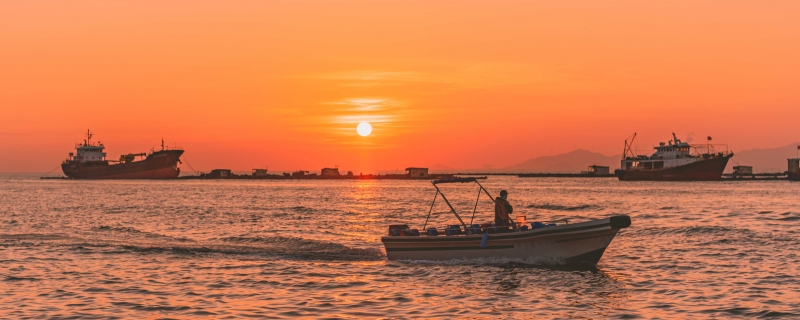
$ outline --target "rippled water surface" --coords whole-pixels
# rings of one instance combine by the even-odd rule
[[[5,318],[40,317],[123,318],[271,317],[368,318],[490,318],[505,317],[586,318],[655,318],[800,317],[800,234],[800,183],[778,181],[669,183],[619,182],[614,179],[523,179],[512,177],[490,177],[482,183],[494,194],[506,188],[516,212],[527,214],[528,220],[552,220],[568,218],[575,221],[621,214],[631,215],[633,224],[617,236],[595,269],[556,268],[526,265],[510,261],[387,262],[380,241],[389,223],[408,223],[420,229],[434,194],[428,181],[40,181],[36,175],[1,175],[0,180],[0,315]],[[476,192],[472,185],[443,187],[459,210],[471,211]],[[485,198],[477,222],[490,221],[492,206]],[[455,219],[443,212],[432,217],[434,225],[443,225]],[[441,202],[433,211],[446,212]]]

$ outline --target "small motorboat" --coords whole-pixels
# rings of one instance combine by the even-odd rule
[[[436,194],[422,232],[404,225],[390,225],[389,235],[381,238],[388,260],[441,260],[464,259],[507,259],[532,264],[586,264],[595,265],[620,229],[629,227],[631,223],[630,216],[620,215],[585,222],[560,224],[536,222],[526,225],[523,217],[517,215],[517,220],[512,227],[498,227],[487,224],[482,225],[465,223],[439,188],[438,184],[474,182],[479,187],[475,208],[482,192],[495,201],[486,189],[474,178],[451,178],[432,181]],[[427,223],[433,209],[437,196],[441,197],[461,224],[443,228],[427,227]]]

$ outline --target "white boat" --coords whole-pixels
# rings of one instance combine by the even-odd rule
[[[432,181],[434,187],[461,223],[463,229],[457,226],[441,235],[432,235],[438,233],[438,229],[424,227],[421,233],[409,228],[405,225],[390,225],[389,235],[381,238],[388,260],[441,260],[464,259],[508,259],[533,264],[570,264],[577,263],[595,265],[620,229],[630,227],[631,221],[627,215],[619,215],[593,221],[540,227],[544,224],[535,222],[528,226],[516,226],[506,232],[491,233],[497,229],[489,226],[467,225],[452,206],[437,185],[442,183],[467,182],[475,182],[490,199],[494,199],[482,185],[474,178],[452,178]]]

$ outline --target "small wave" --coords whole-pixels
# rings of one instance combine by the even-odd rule
[[[772,213],[775,211],[759,211],[758,214],[767,214]]]
[[[677,228],[676,231],[681,233],[688,234],[724,234],[729,233],[734,231],[739,232],[753,232],[748,229],[738,229],[729,227],[717,226],[694,226],[692,227],[685,227]]]
[[[594,205],[584,204],[586,205],[572,206],[567,206],[548,204],[534,204],[527,206],[527,208],[540,209],[546,210],[561,211],[577,211],[593,209],[599,209],[599,207]]]
[[[122,232],[142,235],[148,237],[163,238],[167,238],[172,239],[183,242],[193,242],[194,240],[188,238],[182,237],[174,237],[151,232],[143,231],[130,227],[116,227],[102,225],[93,229],[101,231],[107,231]]]
[[[769,242],[797,242],[797,239],[785,234],[776,234],[768,232],[759,232],[744,228],[737,228],[718,226],[695,226],[691,227],[666,227],[640,228],[627,230],[625,234],[647,237],[657,236],[670,237],[674,236],[701,239],[710,243],[756,243],[759,245],[764,245]]]
[[[787,216],[789,217],[778,218],[775,220],[786,221],[795,221],[800,220],[800,216]]]
[[[118,227],[106,226],[102,225],[98,227],[95,229],[100,230],[107,230],[123,232],[134,233],[146,233],[137,229],[129,227]]]
[[[42,241],[55,240],[62,240],[70,238],[66,235],[58,234],[0,234],[0,239],[8,240],[13,241],[33,241],[38,240]]]
[[[39,279],[31,277],[20,277],[10,276],[6,276],[5,280],[3,281],[39,281]]]
[[[707,310],[702,311],[703,313],[728,315],[735,316],[739,316],[761,318],[791,318],[797,316],[797,314],[767,310],[760,311],[749,308],[741,307],[735,308],[723,308]]]
[[[665,235],[672,234],[695,235],[723,235],[733,233],[753,233],[753,231],[746,229],[741,229],[719,226],[691,226],[687,227],[662,227],[642,228],[632,229],[627,233],[646,235]]]
[[[303,206],[294,206],[296,207],[292,207],[291,210],[302,213],[311,213],[315,211],[314,209]]]

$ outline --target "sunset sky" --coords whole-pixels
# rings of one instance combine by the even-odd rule
[[[266,166],[271,170],[313,170],[332,165],[359,172],[441,164],[456,168],[505,167],[537,156],[558,154],[580,148],[611,155],[621,153],[624,139],[637,131],[642,147],[670,139],[672,131],[683,137],[729,144],[730,150],[784,146],[800,139],[800,4],[796,1],[454,1],[18,1],[0,1],[0,172],[45,172],[57,167],[90,128],[105,145],[109,156],[148,150],[164,138],[168,146],[180,146],[194,169],[228,168],[241,171]],[[358,122],[372,123],[372,135],[363,138],[355,132]]]

